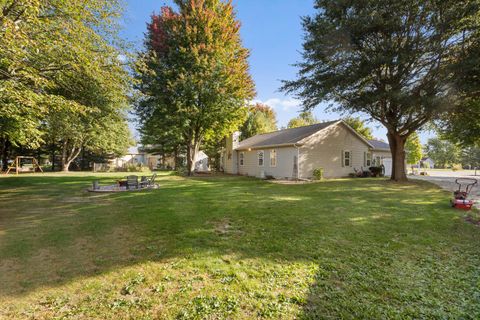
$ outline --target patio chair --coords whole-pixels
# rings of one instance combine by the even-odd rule
[[[154,173],[152,176],[148,177],[142,177],[142,181],[140,183],[140,187],[153,187],[155,185],[155,181],[157,174],[158,173]]]
[[[128,190],[133,189],[138,189],[139,185],[138,178],[138,176],[134,175],[130,176],[127,176],[127,181],[126,185]]]

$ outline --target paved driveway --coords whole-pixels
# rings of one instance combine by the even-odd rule
[[[442,188],[448,191],[452,192],[458,188],[455,182],[455,179],[460,178],[473,178],[477,179],[478,183],[472,190],[470,194],[470,198],[476,201],[476,207],[480,209],[480,171],[477,172],[477,176],[474,176],[474,170],[456,171],[444,171],[437,170],[433,171],[428,171],[429,176],[421,176],[417,175],[408,177],[410,178],[429,181],[438,185]]]

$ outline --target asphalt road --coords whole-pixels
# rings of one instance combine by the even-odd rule
[[[477,176],[473,175],[476,173],[472,170],[454,171],[428,170],[428,176],[410,175],[409,178],[429,181],[436,184],[445,190],[453,192],[453,191],[458,189],[458,185],[454,182],[458,178],[472,178],[477,180],[478,182],[476,186],[474,186],[470,194],[469,198],[476,201],[476,207],[480,209],[480,169],[477,173]]]

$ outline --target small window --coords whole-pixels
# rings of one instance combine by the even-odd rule
[[[258,166],[264,166],[264,151],[262,150],[260,152],[259,150],[257,154],[258,158]]]
[[[380,155],[379,157],[378,155],[375,159],[375,164],[376,166],[380,166],[382,163]]]
[[[272,149],[270,152],[270,167],[276,167],[277,161],[277,154],[275,149]]]
[[[351,152],[349,151],[343,151],[343,166],[346,167],[350,167],[351,165]]]
[[[240,166],[244,166],[244,152],[240,152],[239,157],[239,162]]]
[[[365,155],[365,166],[368,167],[372,166],[372,154],[370,152],[366,152]]]

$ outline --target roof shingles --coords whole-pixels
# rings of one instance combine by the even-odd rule
[[[275,146],[288,145],[292,145],[299,142],[303,139],[315,133],[320,130],[324,129],[333,124],[339,121],[330,121],[296,128],[286,129],[268,133],[256,135],[240,142],[240,143],[236,150],[243,150],[251,148],[257,148]]]
[[[390,150],[390,148],[389,144],[382,141],[376,140],[368,140],[368,142],[375,148],[373,149],[386,150]]]

